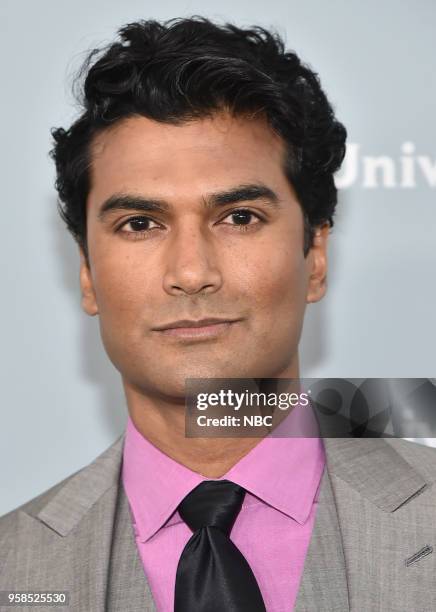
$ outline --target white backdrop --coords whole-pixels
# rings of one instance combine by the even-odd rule
[[[70,92],[71,77],[87,50],[110,40],[119,26],[142,17],[162,19],[195,14],[250,25],[276,26],[293,49],[320,74],[321,80],[350,136],[345,168],[336,179],[343,188],[329,253],[329,292],[322,302],[308,307],[301,347],[301,371],[303,377],[434,377],[436,274],[435,43],[436,4],[433,0],[407,1],[294,0],[190,1],[161,0],[158,4],[139,0],[77,0],[70,2],[55,0],[3,0],[0,4],[1,131],[2,237],[2,404],[0,438],[1,485],[0,516],[88,463],[122,432],[127,414],[119,376],[107,358],[99,338],[98,321],[81,312],[78,278],[79,264],[77,248],[56,214],[53,167],[48,155],[51,126],[67,125],[75,115]]]

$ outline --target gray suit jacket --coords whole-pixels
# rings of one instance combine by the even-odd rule
[[[436,609],[436,554],[431,554],[436,542],[436,450],[399,439],[325,439],[327,466],[322,477],[318,509],[295,608],[296,612],[428,612]],[[135,544],[128,503],[120,478],[124,437],[123,435],[96,460],[38,497],[0,518],[0,590],[67,590],[70,594],[70,607],[17,608],[21,610],[73,610],[77,612],[140,612],[156,610]]]

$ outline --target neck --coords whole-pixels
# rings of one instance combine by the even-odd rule
[[[178,405],[148,396],[123,381],[130,418],[138,431],[155,446],[164,453],[179,463],[196,472],[208,478],[219,478],[227,472],[244,456],[261,441],[263,437],[223,438],[185,438],[185,405]],[[276,378],[299,378],[298,356],[296,362],[291,366],[276,376]],[[262,434],[266,435],[270,432],[266,428]]]

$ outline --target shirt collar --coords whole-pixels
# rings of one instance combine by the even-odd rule
[[[219,479],[210,479],[185,467],[158,449],[138,431],[128,416],[123,453],[122,479],[138,532],[139,540],[143,542],[149,539],[161,528],[174,512],[184,497],[202,481],[227,479],[241,486],[259,499],[302,524],[308,519],[319,486],[325,463],[324,445],[321,438],[286,436],[286,425],[294,431],[302,423],[314,418],[311,411],[296,407],[292,412],[274,432],[274,436],[266,436]],[[277,437],[281,429],[283,437]]]

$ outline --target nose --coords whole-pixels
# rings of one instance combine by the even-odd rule
[[[169,295],[182,295],[205,294],[217,292],[222,284],[222,275],[218,263],[217,250],[210,233],[205,229],[200,227],[193,220],[174,230],[166,243],[163,255],[164,263],[163,288]]]

